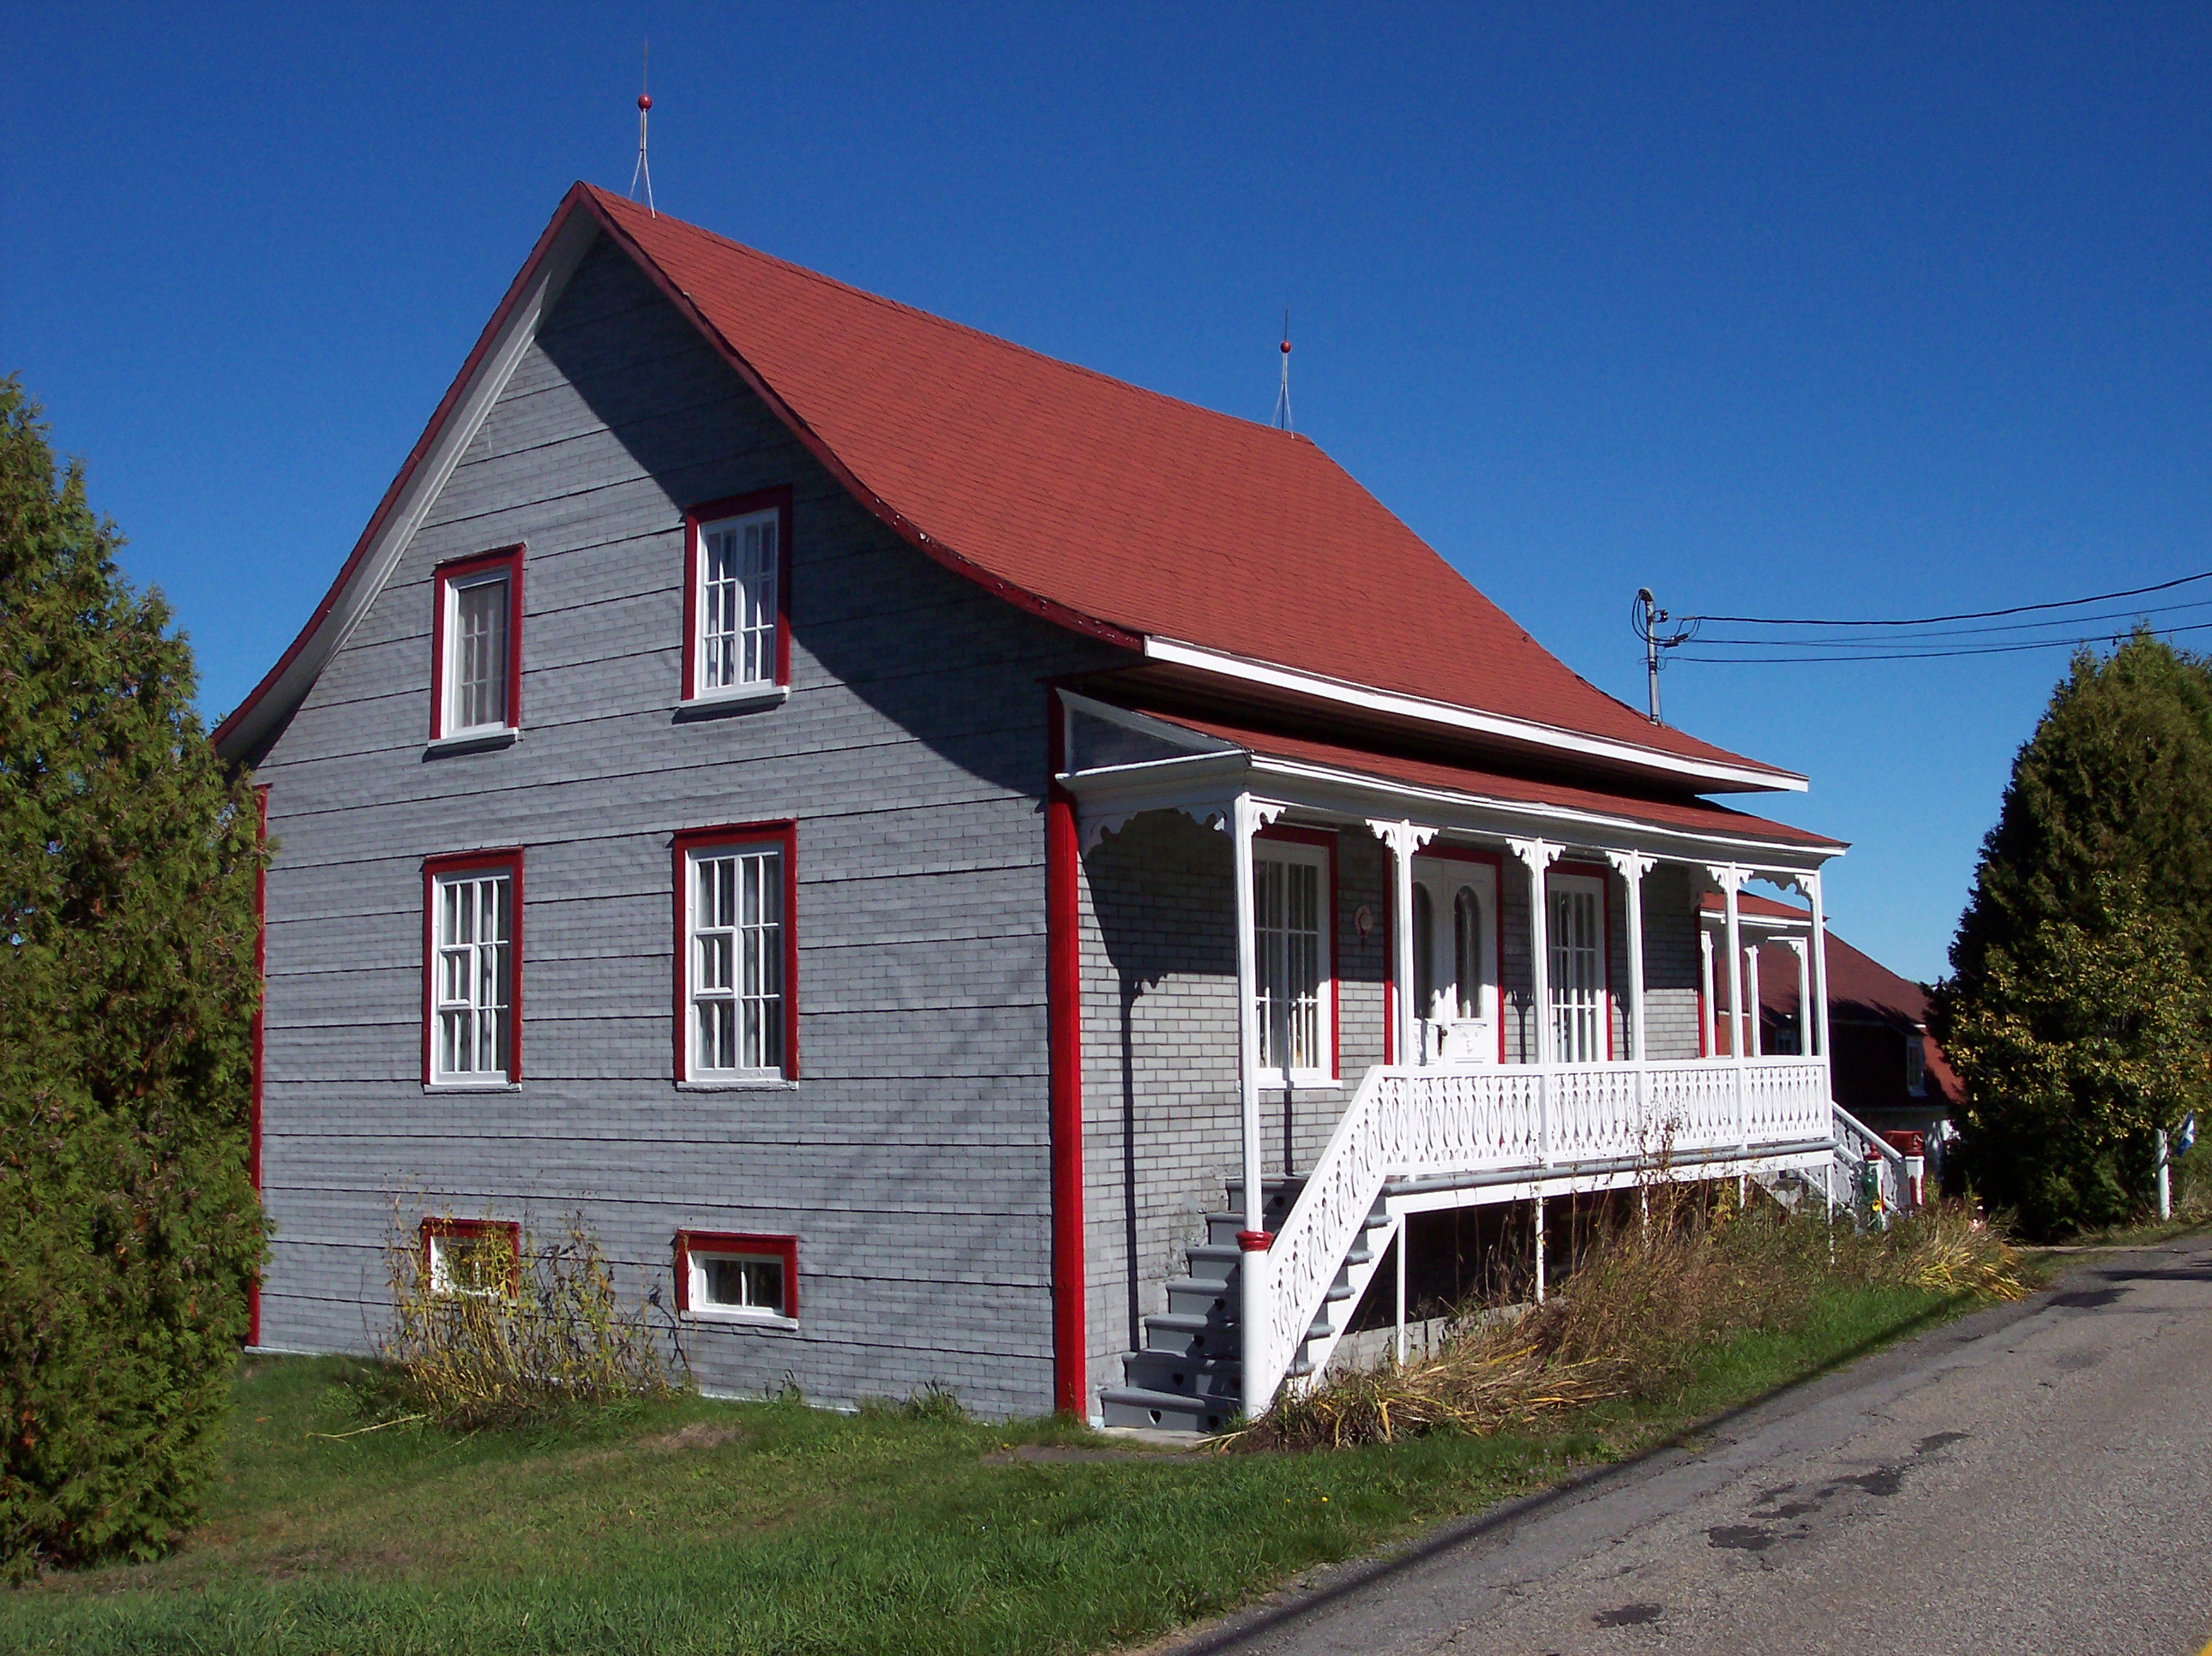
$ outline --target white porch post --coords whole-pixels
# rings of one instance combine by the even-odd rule
[[[1707,871],[1723,893],[1725,920],[1725,952],[1729,965],[1729,1006],[1739,1148],[1748,1148],[1746,1130],[1746,1092],[1742,1032],[1743,990],[1741,937],[1738,895],[1746,871],[1735,864],[1710,866]]]
[[[1713,945],[1711,933],[1705,926],[1700,917],[1698,924],[1702,988],[1701,1016],[1704,1055],[1710,1058],[1717,1056],[1717,995],[1713,962]]]
[[[1547,870],[1560,854],[1562,848],[1540,840],[1512,840],[1508,846],[1528,871],[1531,909],[1530,925],[1532,990],[1536,1017],[1536,1062],[1542,1069],[1539,1079],[1541,1160],[1547,1166],[1551,1160],[1551,1067],[1557,1057],[1548,983],[1548,931]]]
[[[1636,1066],[1636,1092],[1640,1147],[1648,1150],[1650,1119],[1650,1077],[1645,1067],[1648,1056],[1645,1022],[1645,974],[1640,880],[1655,864],[1651,858],[1632,852],[1609,852],[1607,858],[1625,883],[1629,962],[1630,1058]]]
[[[1763,1034],[1760,1016],[1762,1004],[1759,974],[1759,943],[1756,939],[1743,950],[1746,982],[1746,1052],[1751,1058],[1763,1056]]]
[[[1415,974],[1413,930],[1413,883],[1410,864],[1416,852],[1434,836],[1434,830],[1419,828],[1409,822],[1369,821],[1369,828],[1387,846],[1392,858],[1392,966],[1395,1010],[1393,1030],[1396,1064],[1408,1067],[1419,1062],[1417,1038],[1422,1010],[1414,1005]]]
[[[1825,1066],[1830,1061],[1830,998],[1825,945],[1825,923],[1821,876],[1817,872],[1808,872],[1799,876],[1799,883],[1806,889],[1809,901],[1811,918],[1810,942],[1818,1034],[1818,1052]]]
[[[1240,793],[1231,806],[1238,1010],[1238,1062],[1242,1111],[1243,1226],[1240,1234],[1242,1390],[1244,1413],[1256,1418],[1272,1400],[1260,1391],[1267,1362],[1272,1305],[1268,1278],[1268,1259],[1261,1170],[1262,1153],[1259,1094],[1259,1032],[1257,1018],[1255,907],[1252,846],[1260,814],[1249,793]]]
[[[1808,946],[1806,939],[1792,937],[1784,941],[1795,957],[1797,971],[1798,990],[1798,1035],[1801,1057],[1810,1057],[1812,1044],[1811,1030],[1812,1004]]]

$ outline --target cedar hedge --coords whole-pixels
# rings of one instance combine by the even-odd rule
[[[81,464],[57,470],[37,409],[13,376],[0,379],[0,1572],[17,1579],[50,1564],[160,1551],[190,1520],[215,1459],[232,1365],[247,1330],[246,1292],[263,1253],[262,1221],[247,1168],[252,1018],[258,1007],[254,885],[263,853],[251,787],[217,760],[192,709],[193,661],[158,593],[133,594],[114,563],[120,537],[87,505]]]

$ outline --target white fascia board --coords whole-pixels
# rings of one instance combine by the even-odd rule
[[[535,282],[517,300],[420,464],[416,466],[346,587],[314,634],[227,741],[226,749],[249,752],[303,701],[325,667],[366,615],[510,379],[600,228],[589,213],[572,214],[540,264]]]
[[[1807,845],[1723,832],[1667,827],[1633,817],[1382,780],[1325,767],[1257,756],[1236,749],[1064,774],[1056,779],[1074,794],[1087,816],[1121,819],[1150,809],[1191,810],[1248,791],[1284,808],[1358,822],[1378,816],[1402,816],[1437,828],[1506,837],[1540,837],[1594,849],[1658,853],[1684,862],[1735,862],[1758,868],[1811,872],[1846,849],[1833,842]]]
[[[1395,692],[1391,692],[1147,634],[1144,653],[1147,658],[1245,682],[1269,687],[1389,717],[1478,733],[1548,750],[1661,773],[1704,787],[1737,790],[1805,792],[1809,781],[1802,775],[1763,766],[1695,759],[1632,743]]]

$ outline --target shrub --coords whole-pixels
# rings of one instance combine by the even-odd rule
[[[262,1254],[261,1220],[247,1174],[251,1020],[258,1000],[253,890],[260,852],[252,794],[214,755],[192,711],[193,662],[158,594],[134,595],[114,565],[120,537],[88,507],[80,465],[57,473],[37,412],[12,378],[0,380],[0,1568],[13,1576],[110,1551],[151,1555],[189,1522],[211,1467],[233,1361],[246,1331],[246,1289]]]
[[[1466,1307],[1434,1357],[1335,1375],[1304,1392],[1287,1386],[1267,1415],[1230,1441],[1236,1448],[1340,1447],[1440,1431],[1489,1433],[1609,1399],[1662,1398],[1678,1390],[1708,1344],[1747,1329],[1786,1327],[1825,1283],[1838,1280],[2012,1300],[2025,1293],[2016,1255],[2000,1234],[1960,1206],[1930,1208],[1886,1231],[1854,1235],[1844,1223],[1790,1216],[1769,1203],[1738,1210],[1732,1190],[1658,1182],[1648,1191],[1649,1222],[1597,1229],[1565,1283],[1541,1305],[1501,1315],[1506,1307]]]
[[[620,1398],[665,1397],[691,1387],[681,1345],[671,1341],[673,1366],[651,1320],[651,1303],[623,1304],[599,1240],[580,1216],[571,1216],[558,1240],[542,1245],[532,1232],[432,1221],[457,1235],[439,1280],[434,1280],[422,1234],[405,1228],[397,1204],[386,1253],[392,1316],[376,1342],[400,1407],[441,1425],[465,1429],[514,1423],[579,1404],[605,1404]]]

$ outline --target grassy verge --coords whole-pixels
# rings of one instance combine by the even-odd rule
[[[410,1426],[363,1432],[349,1364],[331,1360],[256,1360],[240,1372],[227,1470],[201,1530],[180,1553],[155,1565],[81,1571],[0,1597],[0,1649],[101,1656],[115,1653],[434,1653],[1013,1652],[1084,1651],[1133,1642],[1231,1607],[1304,1568],[1356,1555],[1441,1517],[1472,1512],[1679,1433],[1698,1421],[1965,1307],[1966,1295],[1832,1281],[1811,1293],[1784,1325],[1737,1332],[1707,1345],[1666,1400],[1613,1399],[1525,1429],[1477,1437],[1445,1434],[1330,1453],[1072,1455],[1106,1441],[1060,1422],[988,1427],[928,1410],[839,1416],[793,1403],[636,1404],[539,1428],[462,1434]]]

